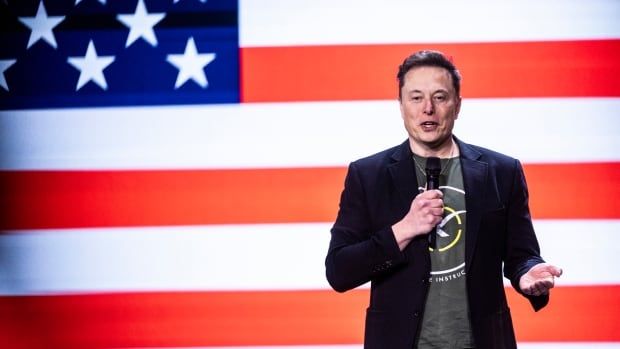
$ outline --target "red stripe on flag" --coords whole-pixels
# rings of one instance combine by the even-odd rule
[[[552,290],[549,306],[536,313],[531,309],[528,301],[511,288],[507,289],[508,300],[513,318],[516,334],[518,341],[537,341],[572,342],[589,341],[593,342],[602,341],[615,342],[620,341],[620,332],[617,325],[620,320],[620,285],[596,286],[557,287]]]
[[[334,221],[346,168],[296,168],[288,169],[198,170],[107,171],[0,171],[0,206],[3,212],[2,229],[10,229],[176,225],[327,222]],[[530,189],[533,218],[620,218],[620,163],[593,163],[589,164],[533,164],[525,166]]]
[[[620,163],[563,163],[561,164],[536,164],[524,165],[530,196],[530,207],[533,219],[591,218],[600,219],[613,218],[620,218],[620,167]]]
[[[336,344],[362,343],[365,309],[368,304],[368,290],[355,290],[342,295],[328,290],[316,291],[206,292],[150,293],[7,297],[0,297],[0,329],[24,326],[47,342],[71,348],[190,346],[273,345]],[[620,341],[617,325],[620,320],[620,286],[559,287],[553,290],[550,306],[535,314],[527,302],[513,291],[507,292],[519,341]]]
[[[246,223],[290,223],[328,221],[335,219],[338,197],[346,170],[342,168],[313,168],[305,169],[183,170],[123,171],[32,171],[0,172],[0,181],[3,185],[0,197],[0,207],[4,208],[3,228],[15,229],[125,226],[143,226]]]
[[[396,99],[398,94],[396,78],[397,67],[408,54],[421,49],[439,50],[453,57],[456,64],[463,76],[462,93],[463,97],[587,97],[620,96],[620,86],[616,78],[620,73],[620,39],[606,40],[480,43],[428,44],[359,45],[286,47],[253,47],[241,49],[242,101],[247,102],[342,100]]]

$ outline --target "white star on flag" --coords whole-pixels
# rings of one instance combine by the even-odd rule
[[[167,61],[176,67],[179,71],[175,85],[175,89],[178,88],[191,78],[193,80],[204,89],[209,85],[205,74],[203,70],[204,67],[215,59],[216,55],[215,53],[198,54],[196,46],[193,37],[190,37],[187,42],[184,54],[167,54]]]
[[[0,86],[1,86],[8,91],[9,90],[4,73],[6,70],[16,62],[16,60],[0,60]]]
[[[128,47],[139,38],[142,38],[154,47],[157,46],[157,39],[154,32],[153,27],[165,17],[166,13],[155,13],[149,14],[147,11],[143,0],[139,0],[134,15],[122,14],[117,15],[118,20],[130,28],[130,30],[125,47]]]
[[[52,29],[64,20],[65,16],[48,16],[42,0],[40,3],[35,17],[19,17],[20,21],[31,29],[31,32],[27,46],[29,48],[41,38],[48,42],[53,48],[57,48],[57,44]]]
[[[91,39],[84,57],[69,57],[67,61],[81,72],[77,84],[76,91],[78,90],[88,82],[92,80],[103,89],[107,91],[107,83],[103,74],[103,70],[115,60],[115,56],[104,56],[98,57],[93,41]]]
[[[106,4],[106,0],[98,0],[101,4],[105,5]],[[75,3],[75,5],[79,4],[82,0],[76,0]]]

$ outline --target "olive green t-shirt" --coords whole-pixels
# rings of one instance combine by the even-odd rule
[[[467,296],[465,272],[465,259],[466,217],[465,194],[459,157],[449,159],[441,159],[442,169],[439,180],[439,189],[443,192],[444,210],[443,219],[436,229],[437,245],[435,249],[430,248],[431,266],[431,273],[429,279],[430,288],[428,293],[417,345],[418,349],[435,348],[445,349],[450,348],[474,348],[469,315]],[[418,183],[426,183],[426,178],[424,170],[427,160],[414,154]],[[419,188],[422,192],[426,185]]]

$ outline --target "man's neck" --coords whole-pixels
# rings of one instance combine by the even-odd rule
[[[425,144],[421,144],[409,139],[410,147],[413,153],[423,157],[430,157],[449,158],[454,157],[459,155],[458,147],[452,137],[450,138],[437,147],[431,147]]]

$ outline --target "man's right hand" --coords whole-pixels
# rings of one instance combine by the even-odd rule
[[[413,238],[419,235],[427,234],[442,221],[443,213],[443,193],[439,190],[428,190],[416,196],[411,205],[408,213],[399,222],[395,223],[392,227],[395,237],[401,251],[404,249]]]

